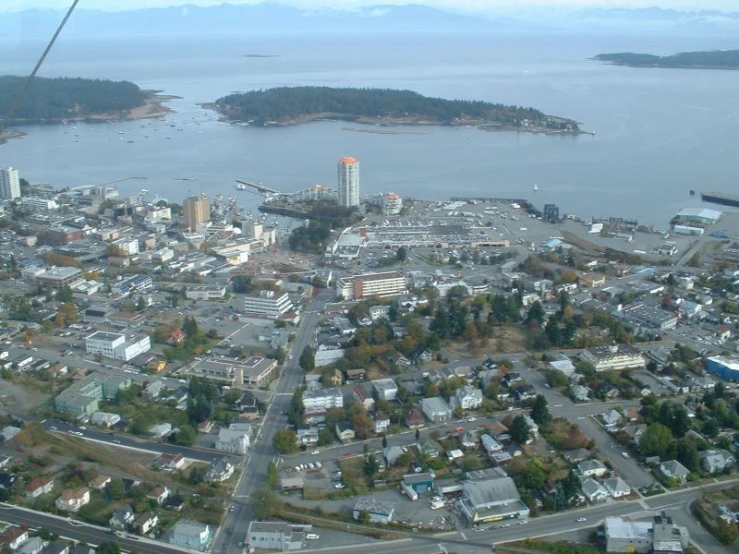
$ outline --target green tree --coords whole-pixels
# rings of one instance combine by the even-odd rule
[[[118,478],[114,478],[107,486],[108,492],[113,500],[119,500],[125,497],[125,487],[122,479]]]
[[[275,492],[268,486],[262,486],[251,494],[250,499],[251,505],[253,509],[255,517],[260,520],[270,517],[275,514],[279,506],[279,498]]]
[[[291,429],[287,429],[276,432],[273,438],[273,445],[279,454],[290,454],[298,451],[297,436],[295,432]]]
[[[382,449],[387,448],[388,443],[387,438],[383,433],[382,438]]]
[[[524,444],[529,441],[531,434],[531,429],[523,416],[519,415],[514,418],[514,419],[511,425],[510,430],[511,439],[519,444]]]
[[[363,466],[363,472],[367,477],[371,478],[376,475],[379,470],[379,463],[374,455],[368,455],[365,459]]]
[[[176,444],[183,446],[191,446],[195,443],[196,437],[196,432],[194,428],[189,425],[185,424],[180,426],[175,439]]]
[[[265,481],[268,486],[275,488],[279,484],[280,480],[279,473],[275,464],[272,461],[268,461],[267,472]]]
[[[308,344],[303,350],[299,358],[299,364],[302,369],[307,372],[313,370],[315,367],[315,353],[312,347]]]
[[[677,460],[691,472],[697,472],[700,468],[700,456],[697,448],[693,442],[686,439],[684,439],[677,443]]]
[[[646,430],[642,436],[639,443],[640,448],[646,456],[662,456],[667,452],[673,439],[670,429],[657,421],[648,425]]]
[[[733,545],[739,535],[739,525],[735,522],[728,522],[722,518],[718,518],[716,526],[716,537],[723,545],[728,546]]]
[[[203,483],[207,470],[203,467],[195,466],[190,469],[188,477],[188,483],[192,485],[198,485]]]
[[[147,303],[143,296],[139,296],[136,302],[135,307],[136,311],[139,312],[143,312],[147,307]]]
[[[120,554],[121,552],[120,547],[116,543],[108,541],[104,541],[97,546],[95,550],[96,554]]]
[[[404,263],[407,259],[408,255],[407,250],[404,246],[402,246],[397,250],[396,255],[396,260],[399,262]]]
[[[369,511],[365,509],[366,510],[361,510],[358,514],[357,520],[362,524],[365,525],[369,523],[370,523],[370,515]]]
[[[537,490],[544,486],[546,479],[546,475],[539,465],[535,463],[528,463],[520,475],[521,484],[528,489]]]
[[[547,370],[545,373],[545,378],[547,383],[550,387],[554,388],[558,388],[563,387],[567,385],[567,376],[562,371],[556,370]]]
[[[530,415],[534,422],[540,425],[544,425],[551,421],[551,415],[548,408],[548,404],[546,398],[542,395],[537,395],[533,404]]]

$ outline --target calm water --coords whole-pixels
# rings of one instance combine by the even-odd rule
[[[164,120],[106,124],[27,127],[28,137],[0,146],[0,164],[17,166],[28,180],[75,187],[143,175],[148,180],[120,182],[123,194],[142,189],[179,202],[189,192],[240,194],[244,206],[256,206],[258,197],[233,191],[234,178],[256,180],[280,190],[296,190],[317,183],[335,186],[335,162],[346,154],[360,159],[362,193],[395,191],[408,196],[445,199],[452,195],[527,197],[539,204],[555,202],[566,212],[580,215],[629,216],[662,225],[680,208],[701,203],[688,195],[689,189],[739,192],[739,169],[732,156],[739,146],[739,72],[635,69],[605,66],[585,59],[600,52],[635,50],[662,53],[696,49],[737,47],[723,37],[657,37],[548,34],[485,36],[248,37],[218,36],[206,43],[180,38],[161,40],[133,37],[127,42],[96,40],[60,41],[41,72],[46,76],[75,76],[125,79],[183,97],[169,104],[176,112]],[[406,88],[430,95],[525,105],[574,119],[597,136],[553,137],[442,128],[419,129],[425,134],[386,135],[346,132],[342,123],[321,123],[281,129],[252,129],[227,125],[197,105],[236,90],[303,84]],[[0,42],[0,73],[28,73],[41,45]],[[271,58],[245,57],[254,54],[276,54]]]

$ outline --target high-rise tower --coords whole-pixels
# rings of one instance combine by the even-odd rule
[[[19,175],[18,170],[11,167],[0,167],[0,199],[13,200],[21,196]]]
[[[338,197],[340,205],[346,207],[359,206],[359,191],[360,187],[359,176],[359,163],[354,157],[344,157],[339,160],[338,167]]]

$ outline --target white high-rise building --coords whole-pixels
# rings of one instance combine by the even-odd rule
[[[345,157],[339,160],[338,167],[338,196],[340,205],[346,207],[359,206],[359,190],[360,186],[359,179],[359,163],[354,157]]]
[[[19,175],[18,170],[11,167],[0,167],[0,199],[11,200],[18,198],[21,196]]]

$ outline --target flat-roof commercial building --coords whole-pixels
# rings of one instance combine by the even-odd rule
[[[63,414],[76,418],[90,416],[99,410],[99,404],[102,399],[110,400],[115,399],[119,391],[128,389],[131,385],[131,379],[127,375],[107,374],[95,374],[78,381],[62,392],[55,398],[54,405],[55,410]]]
[[[210,285],[202,285],[200,286],[196,286],[188,287],[185,292],[186,298],[190,300],[219,300],[224,298],[226,294],[226,286]]]
[[[680,223],[684,223],[688,224],[695,223],[702,225],[711,225],[720,219],[723,213],[717,210],[702,208],[684,208],[675,216],[675,220]]]
[[[253,293],[246,295],[244,302],[244,311],[246,316],[253,316],[271,319],[276,319],[288,312],[292,311],[294,307],[287,292],[263,291],[258,291]]]
[[[207,359],[196,364],[189,373],[203,377],[231,386],[249,385],[254,386],[264,386],[272,380],[277,366],[277,360],[256,356],[252,356],[244,360],[232,360],[223,358]]]
[[[128,337],[124,334],[99,331],[85,338],[86,352],[93,354],[99,354],[105,357],[111,358],[119,360],[128,361],[141,354],[148,352],[151,348],[151,341],[149,336],[145,335],[132,336]]]
[[[657,554],[668,553],[679,554],[689,545],[689,535],[686,528],[675,525],[670,517],[663,514],[654,516],[652,520],[631,521],[616,517],[606,517],[604,527],[607,552],[624,552],[638,554],[646,554],[653,553]]]
[[[330,389],[311,390],[307,390],[303,392],[302,402],[306,412],[326,411],[331,408],[343,408],[344,404],[344,398],[342,390],[338,388],[328,388]]]
[[[645,361],[643,356],[640,351],[630,345],[623,344],[602,346],[589,348],[583,351],[581,355],[581,359],[592,364],[597,371],[621,370],[625,369],[640,368],[645,367]]]
[[[305,546],[306,536],[312,529],[312,525],[300,525],[282,522],[268,522],[252,521],[249,525],[246,542],[249,548],[257,548],[261,550],[291,551],[300,549]]]
[[[383,297],[394,296],[408,293],[405,277],[398,272],[385,272],[383,273],[373,273],[342,277],[338,279],[336,287],[337,294],[343,296],[345,300],[360,300],[374,296]]]
[[[395,512],[395,502],[377,500],[371,497],[360,497],[355,504],[353,511],[353,519],[358,520],[362,512],[368,512],[370,522],[379,523],[387,523],[391,522]]]
[[[53,267],[36,275],[35,279],[37,284],[42,287],[49,286],[54,289],[59,289],[63,287],[72,287],[80,283],[84,280],[83,274],[80,269],[72,267]]]

